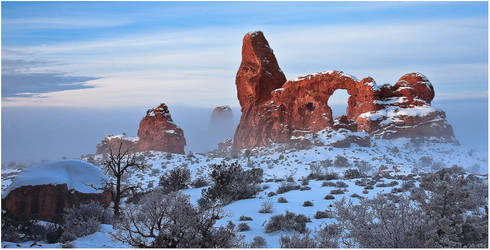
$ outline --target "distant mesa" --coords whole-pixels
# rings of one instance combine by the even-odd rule
[[[113,135],[105,137],[101,143],[97,145],[97,154],[110,153],[110,149],[117,148],[122,143],[123,147],[128,148],[133,152],[139,152],[152,150],[166,152],[182,154],[185,153],[184,148],[186,145],[186,141],[183,130],[174,123],[167,106],[163,103],[158,106],[147,111],[145,116],[140,122],[137,137],[129,137],[124,134],[113,136]]]
[[[234,137],[233,146],[234,150],[268,145],[272,142],[288,142],[292,138],[326,129],[338,130],[342,128],[355,132],[365,132],[375,138],[391,139],[402,137],[414,137],[435,138],[450,142],[457,142],[454,136],[452,127],[447,123],[444,111],[431,107],[431,102],[435,95],[433,86],[427,78],[420,73],[410,73],[401,77],[395,85],[378,85],[373,78],[367,77],[361,80],[340,71],[326,71],[308,75],[286,81],[285,75],[280,68],[273,52],[261,31],[247,33],[243,39],[241,64],[236,75],[236,84],[238,97],[241,107],[242,115]],[[347,115],[337,118],[332,117],[332,110],[328,104],[329,98],[337,89],[345,89],[350,96],[348,102]]]
[[[7,211],[11,215],[18,218],[31,218],[49,221],[61,219],[65,210],[74,206],[92,201],[97,202],[105,207],[109,206],[112,198],[112,193],[110,189],[104,189],[106,176],[103,173],[101,169],[87,162],[76,160],[64,160],[44,163],[24,169],[2,195],[2,210]]]

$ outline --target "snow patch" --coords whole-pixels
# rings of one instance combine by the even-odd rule
[[[99,168],[87,162],[79,160],[63,160],[44,163],[27,168],[20,172],[12,183],[2,195],[2,197],[6,197],[11,191],[24,186],[67,184],[69,190],[75,190],[82,193],[101,193],[101,190],[96,190],[88,185],[92,185],[98,188],[103,188],[107,178]]]

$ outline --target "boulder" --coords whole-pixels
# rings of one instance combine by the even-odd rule
[[[274,55],[262,32],[253,32],[244,35],[242,51],[242,62],[236,76],[237,91],[242,111],[240,122],[235,132],[233,150],[267,145],[273,142],[286,142],[299,135],[317,132],[326,128],[350,130],[354,132],[367,132],[370,136],[388,139],[403,137],[437,137],[447,141],[456,142],[452,128],[445,119],[445,112],[429,106],[435,95],[433,86],[425,76],[419,73],[412,73],[402,76],[395,85],[378,85],[371,76],[360,80],[341,71],[325,71],[300,77],[286,81]],[[330,96],[338,89],[345,89],[350,96],[348,102],[347,115],[336,119],[332,118],[332,111],[328,104]],[[355,139],[361,144],[366,145],[362,140]],[[344,144],[350,144],[347,140]]]
[[[110,189],[104,189],[107,177],[103,174],[101,170],[90,163],[77,160],[66,160],[44,163],[25,169],[18,175],[2,196],[2,209],[6,210],[10,215],[20,218],[31,218],[48,221],[59,221],[63,216],[64,211],[68,208],[84,203],[88,203],[94,201],[105,207],[109,206],[112,197],[112,193]]]

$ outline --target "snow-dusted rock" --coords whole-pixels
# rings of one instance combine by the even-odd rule
[[[129,137],[124,135],[110,136],[105,137],[101,143],[97,145],[97,154],[104,153],[109,153],[111,148],[115,151],[122,144],[123,151],[127,149],[132,152],[139,152],[152,150],[166,152],[184,154],[184,149],[186,142],[183,130],[174,123],[167,106],[163,103],[156,107],[148,110],[145,117],[140,122],[137,137]]]
[[[432,108],[430,104],[435,95],[433,86],[425,76],[419,73],[412,73],[402,76],[395,85],[378,85],[373,78],[369,77],[359,80],[355,77],[340,71],[325,71],[300,77],[285,82],[273,53],[261,32],[255,32],[244,36],[242,51],[242,62],[236,76],[237,93],[242,109],[242,116],[234,137],[234,150],[269,145],[273,142],[284,143],[300,134],[317,132],[327,128],[339,129],[344,128],[354,131],[367,132],[370,136],[389,139],[401,137],[438,137],[451,142],[456,142],[452,128],[447,122],[443,111]],[[345,89],[350,96],[348,101],[347,116],[336,120],[332,116],[332,111],[328,104],[330,96],[338,89]]]
[[[107,207],[111,200],[111,190],[103,190],[107,178],[99,168],[87,162],[76,160],[64,160],[44,163],[25,169],[17,175],[15,179],[2,195],[2,208],[13,215],[21,217],[32,217],[44,220],[51,220],[60,217],[65,209],[77,204],[84,203],[91,201],[96,201]]]

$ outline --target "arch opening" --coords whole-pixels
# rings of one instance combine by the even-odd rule
[[[331,108],[332,112],[332,118],[334,119],[344,115],[347,115],[348,101],[348,100],[350,96],[347,91],[348,90],[342,89],[338,89],[334,91],[334,93],[329,97],[328,102],[328,106]]]

